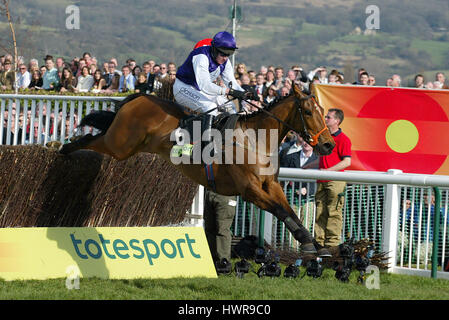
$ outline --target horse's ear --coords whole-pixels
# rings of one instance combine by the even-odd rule
[[[293,83],[293,89],[295,96],[301,97],[302,95],[302,93],[300,87],[295,83]]]
[[[312,83],[311,81],[309,84],[309,90],[311,94],[313,93],[314,85],[313,81]]]

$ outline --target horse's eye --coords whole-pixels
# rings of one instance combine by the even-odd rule
[[[308,116],[312,116],[312,112],[309,110],[305,110],[305,114]]]

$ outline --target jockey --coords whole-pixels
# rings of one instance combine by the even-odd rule
[[[207,114],[202,116],[201,134],[210,129],[212,125],[213,119],[220,111],[226,111],[230,113],[235,113],[236,109],[233,103],[227,97],[227,95],[240,99],[252,99],[254,95],[252,92],[247,92],[239,85],[234,76],[234,71],[231,63],[228,58],[232,55],[237,48],[235,38],[229,33],[225,31],[220,31],[211,39],[210,44],[206,38],[196,44],[194,49],[189,55],[186,60],[179,68],[176,74],[176,78],[173,88],[173,92],[176,102],[193,110],[194,111]],[[220,86],[214,83],[220,75],[226,86],[231,82],[232,88]]]
[[[176,75],[176,80],[174,84],[173,91],[176,102],[193,110],[204,113],[219,106],[234,114],[236,110],[234,104],[227,99],[226,94],[240,99],[249,98],[249,93],[245,92],[235,79],[233,67],[228,58],[237,48],[235,39],[230,33],[223,31],[216,34],[211,41],[211,46],[207,45],[207,40],[205,39],[197,43],[196,48],[191,52],[186,60],[179,68]],[[232,89],[226,87],[222,87],[214,83],[214,82],[220,75],[225,84],[232,83]],[[210,115],[217,115],[219,110],[215,110],[208,113]]]

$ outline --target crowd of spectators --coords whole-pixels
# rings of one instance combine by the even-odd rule
[[[287,70],[281,67],[267,66],[262,66],[258,72],[251,70],[247,70],[246,65],[241,63],[236,66],[236,79],[241,83],[244,88],[252,86],[257,92],[263,102],[268,103],[272,101],[278,96],[285,96],[290,94],[292,89],[292,84],[295,83],[303,89],[308,89],[310,83],[350,85],[402,87],[401,78],[399,74],[394,74],[383,83],[377,83],[375,75],[370,73],[364,68],[360,68],[357,73],[357,80],[354,82],[349,82],[345,80],[345,74],[333,68],[329,73],[325,66],[318,67],[306,73],[302,68],[296,65]],[[414,87],[426,89],[449,89],[449,87],[443,72],[436,72],[434,81],[425,81],[423,74],[417,74],[414,79]]]
[[[61,57],[45,56],[41,63],[35,58],[25,61],[22,57],[18,57],[17,72],[14,71],[13,57],[9,55],[0,56],[0,92],[14,90],[16,86],[20,90],[46,90],[63,94],[87,92],[104,94],[134,92],[144,92],[150,94],[163,86],[164,82],[175,82],[177,68],[175,63],[157,63],[153,60],[146,61],[139,65],[132,57],[120,66],[116,58],[111,58],[101,64],[93,55],[86,51],[82,56],[67,60]],[[346,81],[343,73],[335,69],[330,71],[324,66],[320,66],[312,70],[304,70],[298,64],[286,69],[280,66],[262,66],[258,69],[249,69],[244,63],[238,63],[235,67],[235,77],[244,89],[253,90],[259,95],[260,101],[252,101],[257,107],[261,107],[291,93],[293,83],[304,89],[308,89],[311,83],[372,86],[379,85],[395,87],[401,87],[401,76],[395,73],[384,83],[377,83],[375,76],[363,68],[359,69],[356,76],[357,80],[353,83]],[[428,81],[422,74],[417,74],[414,79],[414,87],[429,89],[448,89],[444,72],[437,72],[434,81]],[[6,123],[8,116],[4,113],[3,138],[0,142],[4,144],[7,136],[13,137],[14,125],[13,120],[7,127]],[[31,125],[28,120],[27,139],[29,139]],[[6,134],[6,127],[11,130],[11,134]],[[251,112],[257,108],[250,107]],[[61,118],[58,123],[63,122]]]
[[[99,64],[97,59],[86,51],[81,58],[76,57],[68,61],[61,57],[55,58],[50,55],[45,56],[41,65],[37,59],[31,59],[27,64],[21,56],[18,60],[18,71],[14,73],[13,62],[13,57],[9,55],[0,56],[0,91],[14,90],[16,86],[20,90],[46,90],[58,92],[89,92],[98,93],[131,92],[145,92],[150,93],[162,85],[163,81],[174,81],[176,74],[176,66],[173,62],[157,64],[152,60],[144,62],[140,67],[134,59],[128,59],[125,64],[119,66],[117,59],[113,58],[103,64]]]
[[[176,77],[176,66],[173,62],[157,64],[154,60],[145,61],[139,66],[132,57],[120,66],[116,58],[112,58],[100,64],[98,60],[86,51],[81,57],[75,57],[70,62],[61,57],[55,58],[49,55],[44,58],[40,66],[38,59],[32,59],[27,63],[22,57],[18,57],[18,71],[14,73],[13,57],[9,55],[0,56],[0,91],[13,90],[17,86],[19,90],[27,89],[36,90],[50,90],[60,92],[85,92],[102,93],[125,92],[145,92],[150,93],[162,86],[164,81],[174,81]],[[278,66],[262,66],[258,69],[249,70],[245,64],[240,63],[235,66],[235,77],[244,88],[252,87],[260,96],[260,100],[266,103],[273,101],[276,96],[284,96],[290,94],[293,82],[307,90],[309,83],[367,85],[371,86],[380,85],[398,87],[402,87],[400,75],[394,74],[383,83],[376,82],[376,77],[363,68],[358,69],[357,80],[352,83],[345,80],[345,74],[333,68],[329,73],[325,66],[320,66],[307,72],[297,65],[288,69]],[[428,80],[421,74],[417,74],[414,79],[414,87],[430,89],[449,89],[445,76],[443,72],[437,72],[433,81]]]

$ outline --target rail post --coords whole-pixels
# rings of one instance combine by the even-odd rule
[[[259,229],[258,246],[263,248],[264,246],[264,241],[265,223],[265,212],[264,210],[260,210],[259,217]]]
[[[433,190],[434,190],[435,198],[434,213],[433,236],[432,258],[431,277],[435,279],[437,278],[438,258],[438,248],[440,229],[440,211],[441,195],[440,191],[438,187],[434,187]]]
[[[393,269],[396,265],[397,240],[398,236],[399,205],[400,197],[400,193],[399,188],[397,184],[387,184],[386,188],[385,203],[385,210],[383,219],[382,242],[382,251],[388,253],[388,272],[393,272]],[[395,169],[391,169],[386,173],[393,175],[401,174],[403,171]]]

